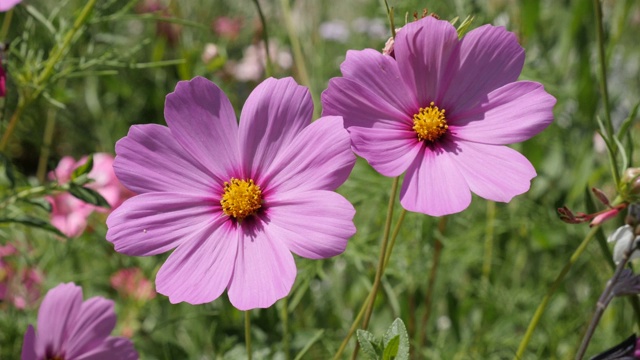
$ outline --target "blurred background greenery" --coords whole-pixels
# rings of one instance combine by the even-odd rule
[[[536,138],[514,146],[528,157],[538,172],[530,191],[507,204],[492,204],[476,197],[468,210],[449,217],[442,235],[437,230],[439,219],[408,213],[383,282],[369,330],[380,336],[397,316],[408,326],[413,359],[512,359],[538,303],[588,230],[587,225],[568,225],[559,220],[555,209],[564,205],[586,213],[590,186],[615,196],[605,152],[596,137],[596,119],[603,111],[598,86],[593,0],[391,1],[397,28],[425,8],[445,19],[475,15],[471,29],[489,22],[515,32],[527,55],[522,78],[541,82],[557,100],[554,123]],[[100,1],[46,85],[43,96],[27,107],[6,151],[18,171],[18,182],[35,184],[37,173],[52,170],[64,155],[79,157],[96,152],[114,152],[114,145],[134,123],[163,123],[164,99],[178,81],[202,75],[216,82],[229,96],[238,114],[249,92],[265,77],[261,42],[263,31],[253,2],[224,0],[208,1]],[[84,287],[85,298],[99,295],[115,300],[119,318],[116,334],[129,333],[143,359],[244,359],[243,314],[232,307],[224,296],[210,304],[195,306],[184,304],[172,305],[162,294],[149,301],[126,300],[110,285],[109,278],[120,268],[138,267],[152,280],[166,256],[135,258],[117,254],[105,239],[105,214],[93,213],[86,233],[75,239],[63,239],[44,231],[17,224],[0,226],[0,244],[14,244],[19,253],[8,260],[18,269],[33,267],[43,272],[42,294],[59,283],[72,281]],[[355,206],[357,232],[343,255],[322,262],[296,258],[299,274],[287,304],[292,359],[304,349],[302,359],[327,359],[333,356],[371,287],[391,181],[359,160],[350,179],[340,190]],[[307,0],[260,1],[265,15],[276,77],[293,76],[311,89],[319,115],[319,97],[331,77],[340,76],[339,67],[348,49],[381,48],[390,35],[383,1],[369,0],[330,2]],[[571,270],[550,303],[528,347],[524,359],[569,359],[575,353],[598,298],[612,272],[607,255],[594,240]],[[4,129],[17,104],[19,91],[28,91],[54,43],[59,42],[86,2],[77,0],[51,1],[26,0],[15,9],[6,41],[11,45],[4,53],[8,91],[1,108]],[[614,124],[621,123],[640,99],[640,3],[632,0],[605,0],[603,4],[609,91]],[[285,359],[281,314],[285,305],[281,300],[273,308],[253,311],[252,337],[255,359]],[[639,329],[632,308],[626,300],[616,298],[599,325],[588,354],[605,350]],[[36,322],[38,302],[21,310],[7,301],[0,303],[0,359],[12,359],[18,356],[27,324]],[[436,238],[444,245],[431,305],[426,297]],[[623,222],[621,217],[602,228],[605,237]],[[48,219],[45,210],[33,210],[40,218]]]

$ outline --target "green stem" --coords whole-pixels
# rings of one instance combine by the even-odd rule
[[[252,359],[251,338],[251,329],[250,310],[246,310],[244,313],[245,337],[245,342],[247,355],[247,359],[250,360]]]
[[[496,206],[495,202],[491,201],[487,201],[487,220],[485,233],[484,256],[482,272],[482,279],[483,284],[488,284],[491,272],[493,247],[494,233],[496,210]]]
[[[400,229],[405,217],[407,213],[406,209],[402,209],[400,215],[393,232],[391,238],[385,259],[383,271],[385,270],[388,263],[394,246]]]
[[[5,16],[3,22],[2,27],[0,30],[0,41],[4,42],[7,37],[10,25],[12,20],[13,14],[14,9],[12,9],[5,13]]]
[[[514,360],[518,360],[523,359],[523,356],[529,342],[537,325],[541,319],[544,312],[551,298],[560,285],[571,268],[587,247],[590,241],[596,234],[600,226],[593,226],[582,242],[574,252],[554,281],[548,290],[535,312],[532,319],[529,324],[525,334],[517,350]]]
[[[48,112],[45,127],[43,138],[43,142],[38,163],[37,174],[38,181],[41,183],[44,183],[46,179],[46,175],[47,165],[51,148],[53,136],[55,128],[56,116],[56,111],[55,107],[51,107]]]
[[[391,33],[394,40],[396,36],[396,32],[394,22],[394,13],[393,8],[390,8],[387,0],[384,0],[384,2],[386,10],[388,17]]]
[[[21,97],[17,105],[16,109],[12,115],[9,123],[7,128],[4,133],[0,141],[0,152],[4,152],[8,144],[10,138],[21,116],[25,109],[28,102],[23,98]]]
[[[258,0],[253,0],[258,12],[259,17],[261,22],[263,33],[263,40],[265,45],[266,61],[266,65],[265,74],[267,78],[273,76],[273,68],[271,60],[270,52],[269,47],[269,39],[267,27],[267,23],[265,19],[264,14]]]
[[[289,328],[288,305],[288,296],[283,298],[282,303],[281,315],[283,330],[283,351],[285,355],[285,360],[290,360],[290,341]]]

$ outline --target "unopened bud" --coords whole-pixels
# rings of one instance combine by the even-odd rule
[[[621,179],[622,184],[626,187],[627,191],[626,190],[627,194],[635,195],[640,194],[640,168],[629,168],[625,170]]]

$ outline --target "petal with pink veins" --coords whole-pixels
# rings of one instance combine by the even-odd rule
[[[69,329],[67,336],[67,341],[65,347],[65,356],[71,359],[77,358],[95,348],[95,344],[102,342],[108,337],[115,326],[116,322],[116,317],[113,301],[98,297],[94,297],[86,300],[82,304],[76,320]]]
[[[48,292],[42,302],[38,314],[38,324],[37,328],[36,351],[39,357],[44,357],[48,349],[57,352],[61,351],[67,339],[68,329],[74,325],[79,315],[83,299],[82,288],[72,283],[59,285]]]

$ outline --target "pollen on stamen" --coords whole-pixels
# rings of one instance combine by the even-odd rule
[[[439,109],[432,101],[429,107],[425,108],[420,108],[418,113],[413,116],[413,129],[416,133],[420,141],[424,141],[433,142],[437,140],[446,133],[448,126],[445,117],[445,109]]]
[[[262,192],[259,185],[255,184],[252,179],[244,180],[233,178],[231,178],[229,182],[224,182],[224,192],[220,201],[223,211],[226,215],[234,218],[239,221],[240,221],[249,216],[255,214],[262,205]]]

